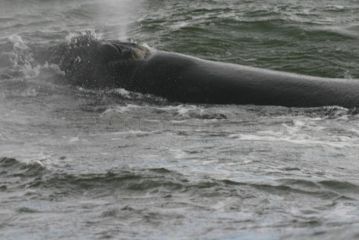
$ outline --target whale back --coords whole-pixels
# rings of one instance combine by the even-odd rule
[[[157,51],[150,56],[135,76],[132,90],[144,93],[150,93],[164,97],[172,101],[191,103],[232,104],[277,105],[292,107],[311,107],[335,105],[346,107],[359,107],[359,80],[355,79],[338,79],[324,78],[257,68],[235,64],[210,61],[180,54],[161,51]]]

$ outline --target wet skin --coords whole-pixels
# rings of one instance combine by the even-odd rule
[[[87,43],[79,42],[69,44],[70,48],[62,53],[62,58],[59,65],[71,82],[77,85],[90,88],[124,88],[128,90],[163,97],[171,101],[188,103],[223,104],[240,104],[275,105],[293,107],[311,107],[335,105],[346,107],[354,107],[359,106],[359,80],[351,79],[338,79],[315,77],[263,69],[234,64],[211,61],[176,53],[155,50],[132,43],[116,41],[92,40]]]

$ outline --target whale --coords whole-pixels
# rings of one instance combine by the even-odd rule
[[[55,57],[60,68],[64,73],[69,82],[75,85],[87,88],[122,88],[130,91],[158,96],[174,102],[200,104],[227,104],[250,105],[269,105],[291,107],[305,107],[338,106],[349,108],[359,107],[359,79],[325,78],[271,70],[237,64],[212,61],[177,53],[158,50],[142,45],[131,42],[124,42],[116,40],[102,40],[86,37],[79,37],[69,43],[64,44],[61,49],[56,51]]]

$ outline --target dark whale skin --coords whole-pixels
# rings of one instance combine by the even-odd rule
[[[123,42],[115,40],[98,40],[86,35],[74,39],[68,44],[63,44],[55,51],[54,57],[70,83],[87,88],[122,88],[132,91],[159,96],[174,102],[208,104],[239,104],[272,105],[294,107],[340,106],[350,108],[359,107],[359,79],[323,78],[264,69],[234,64],[206,60],[177,53],[155,50],[133,43]]]
[[[210,61],[175,53],[160,51],[154,51],[146,60],[141,63],[133,77],[129,90],[157,95],[172,101],[188,103],[225,104],[240,104],[275,105],[293,107],[311,107],[336,105],[350,108],[359,106],[359,80],[353,79],[322,78],[258,68],[228,63]]]

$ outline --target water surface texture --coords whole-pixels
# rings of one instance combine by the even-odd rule
[[[359,117],[357,109],[349,109],[333,106],[306,109],[269,106],[189,105],[168,102],[155,97],[128,92],[123,89],[103,90],[90,90],[67,85],[62,72],[54,65],[46,64],[47,49],[88,31],[98,38],[111,39],[128,39],[160,49],[179,52],[208,59],[325,77],[359,78],[359,3],[355,0],[267,0],[207,0],[199,1],[181,0],[80,0],[76,1],[12,0],[0,0],[0,239],[12,240],[65,239],[234,239],[246,240],[307,239],[357,239],[359,234]]]

